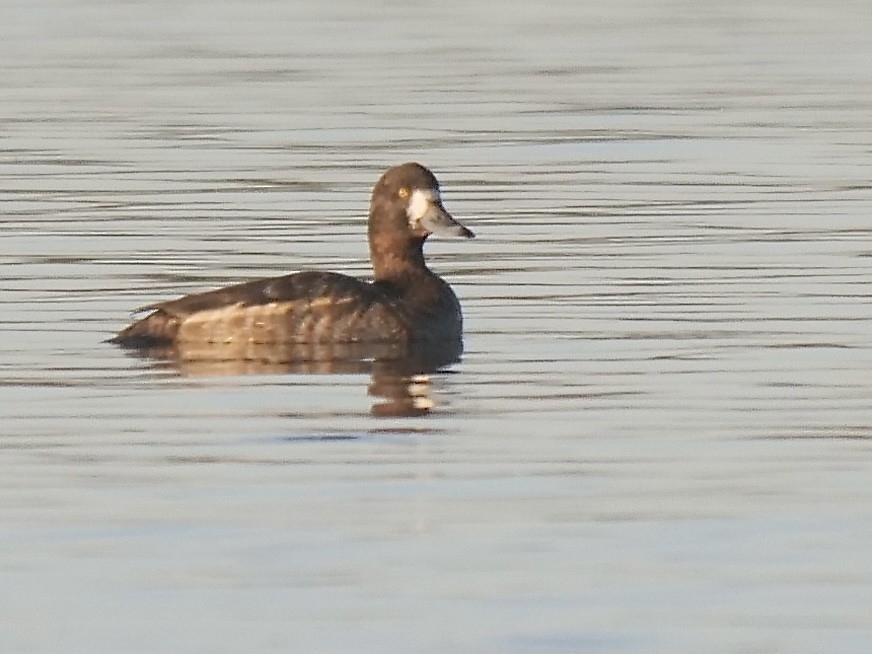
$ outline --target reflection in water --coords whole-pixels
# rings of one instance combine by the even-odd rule
[[[394,343],[333,343],[305,344],[295,343],[259,344],[246,342],[214,343],[190,342],[155,348],[129,349],[135,355],[154,360],[163,366],[172,367],[187,376],[256,375],[271,374],[369,374],[371,378],[367,394],[379,400],[371,408],[371,415],[382,417],[414,417],[428,414],[435,404],[430,397],[429,374],[458,361],[462,352],[462,342],[437,345],[406,345]]]

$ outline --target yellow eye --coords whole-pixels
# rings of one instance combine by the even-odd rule
[[[409,193],[409,189],[405,187],[399,188],[398,195],[400,198],[404,198],[408,197]]]

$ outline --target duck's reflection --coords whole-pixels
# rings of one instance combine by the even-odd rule
[[[283,343],[279,344],[242,343],[180,343],[169,346],[129,350],[136,355],[156,361],[159,365],[171,367],[186,376],[213,376],[287,374],[370,374],[368,394],[376,399],[370,414],[381,417],[414,417],[428,414],[436,404],[431,397],[430,375],[460,359],[462,344],[421,345],[342,343],[312,344]]]

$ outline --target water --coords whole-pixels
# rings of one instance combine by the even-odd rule
[[[872,635],[871,383],[872,19],[864,2],[608,3],[598,8],[574,2],[525,7],[511,3],[193,3],[7,2],[0,27],[0,415],[0,624],[3,652],[307,651],[646,652],[866,652]],[[448,209],[479,234],[477,240],[428,242],[429,261],[461,297],[466,319],[465,357],[443,372],[399,383],[371,369],[339,373],[179,366],[127,354],[101,342],[124,325],[133,307],[238,281],[311,267],[367,275],[363,219],[371,185],[386,166],[418,159],[437,171]],[[378,417],[397,395],[422,409],[417,417]]]

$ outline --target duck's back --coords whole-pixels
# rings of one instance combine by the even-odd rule
[[[413,328],[409,323],[409,316],[390,287],[367,283],[342,274],[317,272],[304,272],[280,277],[253,281],[146,307],[152,313],[120,332],[113,340],[120,344],[137,347],[189,342],[212,343],[228,343],[242,340],[251,343],[401,342],[409,340]]]

